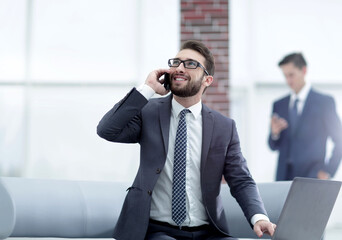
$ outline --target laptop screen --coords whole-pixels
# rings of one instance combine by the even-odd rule
[[[293,181],[283,208],[278,221],[276,230],[272,239],[275,240],[301,240],[305,239],[316,240],[320,240],[328,221],[337,197],[341,186],[341,182],[336,181],[312,179],[308,178],[295,178]]]

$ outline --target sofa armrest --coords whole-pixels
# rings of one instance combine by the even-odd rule
[[[0,239],[6,238],[6,237],[10,236],[13,231],[15,223],[15,210],[14,203],[10,194],[7,189],[3,183],[3,182],[0,178]]]

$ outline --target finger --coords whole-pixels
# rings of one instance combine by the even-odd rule
[[[279,120],[279,126],[282,128],[286,128],[288,125],[287,121],[283,119]]]
[[[271,224],[267,226],[267,230],[269,235],[272,236],[273,236],[274,232],[274,229],[273,224]]]
[[[155,71],[158,79],[166,73],[170,73],[170,70],[168,69],[159,69]]]
[[[283,122],[282,123],[278,123],[280,124],[278,125],[280,129],[288,128],[287,127],[287,123]]]
[[[262,237],[263,236],[263,232],[260,227],[259,225],[255,225],[254,227],[254,231],[258,237]]]
[[[155,84],[156,83],[160,82],[159,78],[161,78],[165,73],[171,71],[168,69],[158,69],[156,70],[155,70],[149,73],[145,81],[145,83]]]
[[[287,121],[285,119],[281,118],[280,120],[279,118],[279,122],[283,124],[287,124]]]
[[[271,223],[270,225],[269,223],[266,227],[267,230],[264,231],[264,233],[266,233],[271,236],[275,235],[274,234],[274,230],[275,232],[276,225]]]
[[[171,90],[166,90],[164,86],[162,85],[161,85],[157,87],[156,92],[156,93],[161,95],[165,95]]]
[[[271,121],[275,123],[279,122],[279,120],[280,120],[278,116],[272,116]]]

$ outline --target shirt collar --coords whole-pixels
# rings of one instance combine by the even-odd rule
[[[196,119],[200,116],[202,108],[202,104],[201,99],[199,102],[194,105],[190,106],[192,107],[186,108],[188,109],[192,112],[191,113],[194,117]],[[185,109],[182,105],[177,102],[173,97],[172,100],[172,114],[177,118],[180,112],[184,109]]]
[[[306,82],[302,89],[300,90],[298,94],[297,94],[294,92],[291,93],[291,101],[294,102],[296,98],[297,99],[300,101],[305,101],[308,95],[311,88],[311,84],[307,82]]]

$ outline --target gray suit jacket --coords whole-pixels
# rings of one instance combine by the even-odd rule
[[[133,89],[103,117],[97,128],[98,135],[109,141],[127,143],[139,143],[141,147],[140,154],[140,164],[138,172],[132,185],[129,189],[117,224],[114,231],[114,238],[121,240],[144,240],[148,226],[152,193],[160,173],[164,166],[168,149],[169,131],[172,95],[162,98],[158,98],[147,101],[136,89]],[[203,129],[203,134],[201,160],[201,185],[203,201],[210,223],[223,233],[229,236],[229,231],[221,200],[219,196],[222,175],[228,183],[232,195],[236,198],[248,221],[255,213],[266,214],[264,207],[257,188],[248,170],[245,159],[241,154],[239,140],[234,121],[203,105],[202,109]]]

